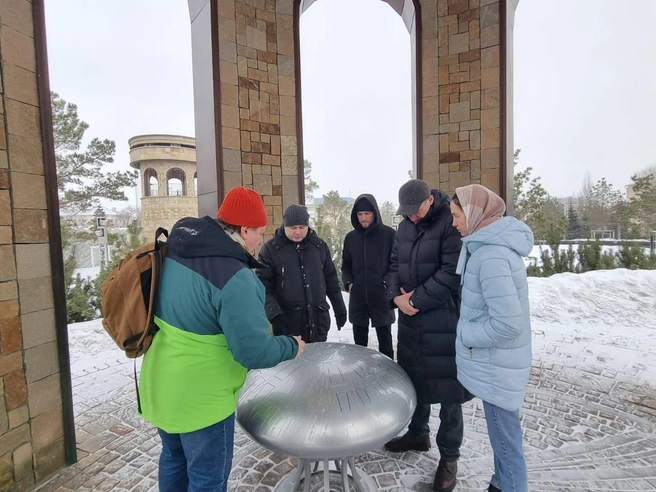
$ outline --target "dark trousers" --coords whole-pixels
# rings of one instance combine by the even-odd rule
[[[442,459],[446,461],[456,461],[460,456],[460,449],[463,439],[464,426],[463,422],[462,405],[458,403],[444,403],[440,405],[440,425],[436,437],[436,443]],[[409,425],[408,432],[415,436],[425,436],[429,434],[429,422],[431,410],[431,404],[418,404]]]
[[[394,357],[392,341],[391,326],[387,326],[375,327],[377,334],[379,346],[379,351],[393,360]],[[353,325],[353,335],[355,344],[362,346],[367,347],[368,343],[368,334],[369,330],[368,326],[362,325]]]

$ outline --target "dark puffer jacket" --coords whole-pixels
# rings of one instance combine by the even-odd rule
[[[329,297],[336,315],[346,315],[346,308],[343,300],[336,269],[332,260],[328,246],[310,228],[305,239],[298,243],[288,240],[282,227],[275,231],[274,237],[263,245],[259,255],[259,261],[264,266],[256,271],[266,290],[266,301],[265,308],[268,319],[272,321],[278,316],[284,316],[285,332],[274,334],[299,335],[307,342],[326,341],[330,325],[329,307],[325,296]]]
[[[438,190],[432,190],[434,201],[426,216],[416,224],[406,218],[399,226],[391,259],[390,273],[387,278],[389,301],[401,294],[401,287],[407,292],[415,290],[410,300],[419,311],[415,316],[407,316],[399,310],[398,337],[398,361],[413,381],[420,403],[460,403],[470,400],[473,396],[458,383],[455,356],[455,343],[460,301],[460,276],[455,273],[462,244],[458,231],[453,227],[448,194]]]
[[[384,279],[389,270],[391,254],[395,236],[395,230],[382,223],[378,206],[374,197],[369,194],[362,194],[355,200],[351,216],[351,220],[354,230],[348,233],[345,238],[342,256],[342,278],[345,288],[352,284],[349,301],[349,320],[355,325],[367,326],[370,318],[372,326],[378,327],[391,325],[395,320],[394,312],[387,299],[386,290]],[[368,201],[375,210],[375,222],[366,229],[360,225],[356,212],[358,203],[363,200]]]

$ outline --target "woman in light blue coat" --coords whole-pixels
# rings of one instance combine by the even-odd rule
[[[463,237],[463,246],[457,272],[461,274],[462,300],[456,340],[456,356],[458,379],[465,388],[482,400],[491,444],[494,454],[494,471],[488,491],[524,492],[528,490],[526,465],[523,450],[519,411],[522,405],[530,371],[532,358],[530,317],[527,276],[523,258],[531,252],[534,239],[532,231],[526,224],[512,217],[504,217],[505,203],[499,196],[480,184],[457,188],[451,203],[453,223]]]

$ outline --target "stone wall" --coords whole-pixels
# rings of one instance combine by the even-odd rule
[[[0,60],[2,68],[0,80],[0,490],[27,490],[64,465],[63,422],[49,246],[51,236],[48,226],[46,191],[37,82],[32,2],[25,0],[3,0],[0,4]]]
[[[198,217],[198,202],[195,196],[186,197],[178,196],[173,197],[163,196],[155,197],[141,197],[141,215],[142,237],[149,242],[153,241],[155,232],[158,227],[163,227],[170,231],[172,227],[180,218],[187,217]]]

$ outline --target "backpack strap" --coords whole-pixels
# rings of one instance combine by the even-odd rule
[[[159,227],[156,231],[155,236],[155,249],[149,253],[151,256],[153,272],[151,282],[151,290],[149,312],[154,315],[159,288],[162,266],[162,258],[160,254],[160,249],[167,243],[159,241],[159,237],[163,234],[168,240],[168,231],[164,228]],[[142,413],[136,366],[136,356],[134,362],[134,375],[138,412]],[[145,328],[146,336],[153,334],[158,330],[151,316],[149,320],[149,325]],[[143,343],[136,348],[138,355],[143,349]],[[135,335],[133,338],[138,337],[137,341],[143,333]]]
[[[163,235],[168,239],[169,234],[166,228],[158,227],[155,233],[155,251],[157,251],[162,248],[161,247],[165,245],[165,243],[159,241],[159,236]]]

